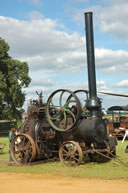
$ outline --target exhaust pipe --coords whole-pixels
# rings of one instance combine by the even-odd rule
[[[102,116],[101,109],[101,102],[99,98],[97,96],[96,80],[95,65],[95,60],[94,45],[93,28],[93,21],[92,17],[93,13],[91,12],[86,12],[85,14],[84,12],[85,18],[85,23],[86,39],[86,43],[87,57],[88,75],[89,93],[89,99],[87,100],[86,107],[90,112],[92,117]]]

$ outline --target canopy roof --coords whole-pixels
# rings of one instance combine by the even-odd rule
[[[126,106],[112,106],[107,109],[109,111],[121,111],[119,110],[124,111],[128,111],[128,105]]]

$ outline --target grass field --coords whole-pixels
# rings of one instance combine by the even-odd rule
[[[34,165],[29,165],[23,166],[15,165],[9,166],[9,155],[8,138],[0,138],[0,142],[6,144],[3,153],[0,153],[0,172],[19,173],[34,173],[51,174],[61,176],[68,176],[86,178],[96,178],[115,179],[128,179],[128,153],[124,152],[126,145],[128,145],[128,140],[126,140],[122,145],[121,141],[118,141],[117,150],[117,158],[127,164],[127,166],[125,166],[120,163],[115,162],[115,160],[109,161],[105,163],[101,163],[91,162],[81,164],[81,165],[74,168],[70,167],[66,168],[67,167],[62,166],[60,162],[53,162],[45,163]]]

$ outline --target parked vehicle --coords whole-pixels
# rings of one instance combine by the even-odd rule
[[[128,106],[113,106],[107,109],[109,110],[107,110],[109,113],[109,118],[107,120],[107,124],[109,132],[112,136],[116,136],[118,139],[122,139],[124,136],[126,129],[128,129]]]

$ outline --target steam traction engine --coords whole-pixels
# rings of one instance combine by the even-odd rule
[[[46,105],[42,100],[42,93],[38,94],[40,99],[37,101],[31,101],[31,102],[28,108],[28,117],[25,121],[21,129],[20,134],[15,137],[11,145],[11,151],[14,161],[19,164],[23,164],[31,162],[35,160],[41,159],[46,160],[55,159],[59,158],[62,164],[66,166],[71,165],[78,165],[83,161],[83,156],[89,156],[90,159],[96,159],[97,155],[100,159],[101,155],[107,156],[116,155],[116,143],[115,139],[107,136],[107,128],[105,123],[102,117],[102,113],[101,100],[97,96],[96,86],[95,67],[94,47],[93,36],[93,28],[92,13],[90,12],[85,14],[86,36],[87,55],[88,71],[89,93],[85,90],[78,90],[74,92],[69,90],[61,89],[57,90],[50,95],[48,99]],[[83,92],[86,96],[86,102],[84,106],[83,106],[78,97],[79,93]]]

